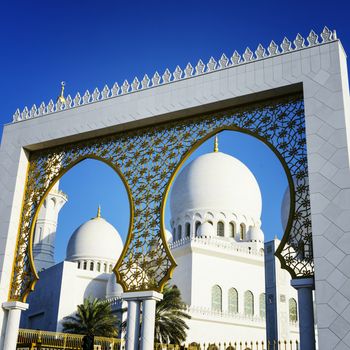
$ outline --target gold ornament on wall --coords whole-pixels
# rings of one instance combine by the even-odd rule
[[[231,130],[250,134],[268,145],[280,160],[286,172],[289,182],[291,198],[291,209],[286,231],[277,252],[283,267],[289,271],[293,278],[309,276],[313,275],[312,241],[311,228],[303,99],[300,94],[257,103],[210,114],[187,118],[137,130],[114,134],[38,151],[31,153],[14,264],[9,299],[25,301],[38,278],[34,265],[32,249],[33,235],[37,215],[46,196],[57,180],[77,163],[89,158],[100,160],[114,169],[120,176],[127,190],[130,203],[130,225],[127,240],[121,256],[114,269],[118,281],[125,291],[155,290],[161,291],[163,286],[170,277],[176,265],[165,239],[164,215],[166,200],[171,184],[182,165],[191,153],[206,140],[222,130]]]

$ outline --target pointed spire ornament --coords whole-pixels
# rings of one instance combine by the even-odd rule
[[[214,146],[214,151],[215,153],[219,152],[218,137],[218,135],[215,135]]]
[[[101,206],[99,205],[98,207],[97,214],[96,218],[101,218]]]
[[[61,92],[57,99],[57,102],[61,102],[59,103],[64,104],[66,103],[66,98],[65,100],[64,93],[65,85],[66,85],[65,81],[62,81],[61,84]]]

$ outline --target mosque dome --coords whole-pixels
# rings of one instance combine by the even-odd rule
[[[207,221],[203,223],[198,227],[197,235],[201,237],[207,237],[214,236],[215,234],[214,228],[212,224]]]
[[[93,260],[106,261],[115,263],[118,259],[123,249],[123,242],[117,230],[113,226],[100,216],[100,210],[97,216],[84,223],[76,229],[69,240],[66,252],[66,260],[71,261],[77,261],[86,259]]]
[[[170,202],[172,219],[175,219],[184,212],[200,209],[206,209],[222,211],[226,210],[238,215],[242,214],[255,220],[260,221],[262,206],[262,201],[260,189],[256,179],[247,166],[237,159],[225,153],[216,151],[200,156],[194,160],[183,169],[175,180],[171,193]]]
[[[123,294],[123,289],[121,285],[116,282],[116,277],[114,273],[112,273],[109,278],[107,283],[106,290],[106,298],[108,299],[110,298],[121,297],[122,292]]]

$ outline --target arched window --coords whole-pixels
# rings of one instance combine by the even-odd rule
[[[235,234],[235,225],[232,221],[229,225],[229,237],[234,238]]]
[[[249,316],[253,316],[254,314],[254,300],[253,293],[250,291],[246,291],[244,295],[244,314]]]
[[[294,298],[290,298],[289,301],[289,321],[292,322],[297,322],[298,318],[297,313],[297,303],[295,299]]]
[[[78,264],[78,268],[79,270],[81,266],[81,262],[79,260]]]
[[[224,237],[224,223],[220,221],[220,222],[217,223],[217,236],[218,236]]]
[[[83,264],[83,269],[86,270],[87,268],[87,263],[85,260]]]
[[[107,272],[107,264],[105,262],[104,267],[104,272]]]
[[[261,293],[263,294],[260,294],[259,299],[259,306],[260,314],[260,318],[265,318],[266,316],[266,308],[265,297],[265,293]]]
[[[234,288],[230,288],[228,292],[228,312],[232,314],[238,313],[238,293],[236,289]]]
[[[222,292],[221,288],[217,285],[214,285],[212,288],[212,310],[221,312],[222,310]]]
[[[174,226],[173,231],[173,238],[175,242],[176,239],[176,229]]]
[[[101,264],[99,261],[97,264],[97,271],[100,272],[101,268]]]
[[[109,273],[111,273],[113,268],[113,266],[111,265],[109,265]]]
[[[180,225],[178,225],[178,239],[180,240],[182,237],[182,226]]]
[[[198,233],[199,226],[202,224],[198,221],[196,221],[195,226],[195,234],[197,237]]]
[[[94,267],[94,263],[92,262],[90,262],[90,270],[93,271]]]
[[[185,229],[186,237],[190,237],[190,230],[191,228],[190,223],[187,222],[185,225]]]
[[[246,229],[245,225],[242,223],[240,225],[240,239],[243,240],[245,239]]]

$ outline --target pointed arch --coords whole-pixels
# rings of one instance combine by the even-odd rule
[[[214,311],[221,312],[222,310],[222,290],[220,286],[219,285],[215,285],[212,287],[211,294],[211,309]]]
[[[234,314],[238,313],[238,291],[234,288],[233,287],[229,289],[228,294],[228,311],[230,314]]]
[[[244,314],[248,316],[253,316],[254,314],[254,297],[252,292],[248,290],[247,290],[244,295]]]
[[[297,322],[298,321],[298,317],[297,302],[294,298],[290,298],[289,301],[289,321],[293,323]]]

